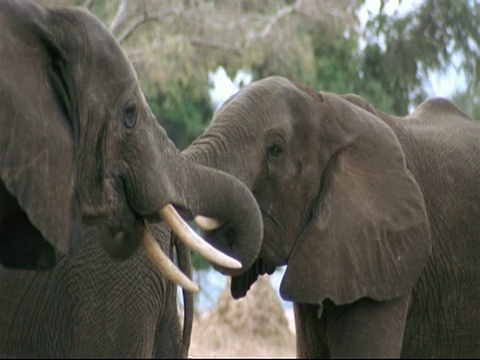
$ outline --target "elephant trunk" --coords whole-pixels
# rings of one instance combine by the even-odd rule
[[[130,204],[140,219],[144,218],[150,221],[160,221],[159,211],[170,204],[189,220],[199,215],[220,220],[221,226],[213,230],[204,232],[203,237],[211,245],[207,252],[215,248],[241,262],[241,267],[230,264],[226,261],[217,262],[199,252],[216,266],[219,271],[233,275],[242,272],[252,264],[260,251],[263,233],[263,225],[260,210],[252,194],[244,184],[233,176],[218,170],[198,164],[183,156],[168,138],[162,128],[155,127],[150,138],[156,146],[147,146],[138,164],[150,164],[126,173],[123,183],[127,185],[126,194]],[[140,231],[132,233],[133,238],[127,241],[139,245]],[[203,245],[191,248],[195,251],[208,247]],[[188,229],[184,231],[199,236],[194,231]]]
[[[135,188],[126,193],[132,195],[133,201],[132,206],[141,216],[151,220],[158,221],[158,211],[165,206],[170,204],[190,220],[199,215],[220,220],[221,226],[211,231],[207,231],[203,233],[205,239],[215,248],[239,261],[242,266],[241,270],[225,263],[213,263],[219,266],[219,270],[230,274],[241,272],[252,264],[259,252],[261,247],[263,234],[263,223],[260,210],[253,196],[246,186],[236,178],[226,173],[200,164],[182,155],[166,135],[164,128],[154,127],[151,139],[156,146],[148,147],[153,152],[145,151],[141,154],[146,157],[140,163],[152,165],[141,167],[141,178],[135,179],[136,174],[132,173],[132,180],[125,183],[134,184]],[[143,189],[150,196],[138,196],[139,202],[135,202],[134,194],[139,190],[137,185],[141,183],[141,179],[148,179],[149,183]]]
[[[167,260],[163,254],[159,254],[155,242],[148,233],[143,221],[157,222],[162,220],[168,224],[179,238],[187,240],[187,246],[192,243],[188,238],[194,238],[194,244],[191,248],[222,269],[233,268],[232,273],[241,272],[242,264],[246,269],[258,254],[260,248],[263,226],[258,206],[250,193],[237,179],[213,169],[207,168],[185,160],[160,127],[145,129],[146,138],[153,143],[146,143],[133,167],[125,169],[119,161],[120,176],[107,178],[104,184],[118,190],[109,193],[122,194],[122,189],[129,206],[113,218],[120,219],[121,229],[115,224],[103,227],[105,235],[100,238],[107,253],[116,258],[123,259],[128,258],[141,246],[164,274],[172,269],[172,264],[159,265],[159,259],[163,262]],[[184,221],[174,213],[175,209],[190,219],[198,215],[217,218],[223,223],[219,228],[208,233],[207,242],[202,242],[197,233],[187,226]],[[183,283],[188,290],[197,290],[196,285]],[[234,257],[234,260],[219,252],[215,247]],[[121,203],[122,195],[113,202]],[[171,227],[172,217],[175,228]]]
[[[186,160],[187,174],[176,185],[181,202],[172,204],[187,211],[191,218],[199,216],[216,219],[219,223],[210,229],[199,229],[203,238],[215,248],[239,261],[242,265],[242,269],[234,269],[215,264],[213,265],[224,274],[233,275],[241,273],[250,267],[258,255],[261,247],[263,234],[263,224],[260,210],[252,194],[244,184],[234,177],[221,171],[201,165],[195,164]]]

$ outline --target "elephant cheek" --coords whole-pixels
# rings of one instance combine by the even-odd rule
[[[144,225],[142,221],[136,218],[133,228],[130,230],[113,233],[109,231],[105,235],[100,237],[100,242],[104,249],[113,259],[124,260],[129,258],[137,251],[141,244],[144,233]]]

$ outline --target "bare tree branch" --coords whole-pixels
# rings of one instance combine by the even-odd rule
[[[196,37],[197,38],[194,37],[190,38],[190,40],[191,44],[195,46],[206,47],[224,50],[226,51],[235,53],[235,55],[240,55],[242,50],[240,46],[233,46],[226,43],[222,43],[214,42],[209,41],[204,38]]]
[[[206,39],[200,37],[194,38],[187,36],[179,35],[171,38],[167,41],[159,42],[161,41],[157,41],[148,49],[153,52],[160,51],[164,49],[177,43],[188,42],[195,46],[203,48],[209,48],[218,49],[233,53],[235,55],[241,55],[241,50],[239,46],[232,46],[226,43],[220,43],[207,41]],[[127,54],[130,60],[134,62],[140,62],[145,52],[145,48],[139,48],[127,50]]]
[[[83,6],[90,10],[91,10],[92,6],[93,8],[94,0],[85,0],[85,2]]]
[[[282,8],[275,14],[271,17],[265,26],[258,36],[258,38],[262,38],[267,36],[273,26],[274,25],[282,18],[295,11],[299,9],[303,2],[303,0],[296,0],[295,3],[290,6],[289,6]]]
[[[110,25],[109,29],[112,33],[116,33],[116,31],[118,27],[127,17],[127,4],[128,0],[122,0],[118,8],[117,12],[112,21]]]
[[[161,23],[165,21],[169,16],[179,16],[178,12],[173,10],[163,14],[150,14],[146,11],[141,14],[143,15],[138,16],[133,20],[131,22],[124,30],[121,34],[116,37],[120,43],[124,42],[127,38],[133,34],[137,28],[149,22],[157,22]]]
[[[130,35],[132,35],[135,30],[136,29],[141,25],[149,21],[155,20],[153,19],[155,18],[147,19],[146,19],[144,14],[142,14],[131,21],[130,23],[124,30],[121,34],[116,36],[117,40],[121,43],[125,41]]]

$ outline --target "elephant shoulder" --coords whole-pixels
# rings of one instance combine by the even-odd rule
[[[412,117],[416,117],[429,120],[437,122],[442,121],[446,121],[450,122],[456,120],[473,120],[455,104],[451,101],[445,98],[441,97],[435,97],[427,100],[420,104],[412,115]]]

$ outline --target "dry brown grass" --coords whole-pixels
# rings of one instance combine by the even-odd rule
[[[289,319],[282,307],[279,299],[271,284],[268,276],[261,276],[251,288],[246,297],[235,301],[231,296],[229,290],[229,282],[222,292],[214,309],[208,313],[201,314],[195,318],[192,339],[189,356],[193,358],[230,357],[237,357],[274,358],[285,357],[290,358],[295,357],[295,345],[293,319]]]

